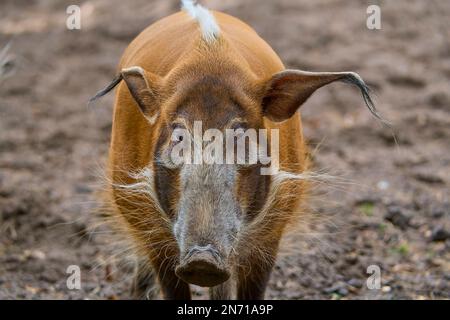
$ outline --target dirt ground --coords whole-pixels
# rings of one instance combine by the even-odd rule
[[[293,0],[265,1],[249,0],[204,1],[207,6],[237,16],[251,25],[279,54],[287,67],[318,71],[356,71],[373,87],[380,112],[395,126],[396,143],[392,132],[371,117],[357,91],[342,84],[333,84],[317,92],[302,108],[305,134],[314,153],[315,169],[337,177],[318,185],[313,198],[313,218],[307,233],[296,234],[281,254],[272,276],[266,297],[277,299],[433,299],[450,298],[450,43],[450,3],[446,0],[422,1],[400,0],[395,1]],[[110,138],[113,95],[109,95],[94,107],[87,108],[85,101],[112,79],[119,58],[129,42],[148,25],[178,9],[178,1],[132,0],[61,1],[51,0],[2,0],[0,4],[0,48],[11,41],[10,53],[15,59],[16,73],[0,82],[0,299],[127,299],[130,280],[126,267],[118,267],[107,249],[108,244],[100,232],[90,232],[90,222],[96,204],[94,192],[99,187]],[[66,6],[79,3],[82,14],[82,29],[66,30]],[[369,4],[380,4],[382,30],[366,29],[366,9]],[[82,272],[82,290],[69,290],[66,285],[68,265],[79,265]],[[381,289],[369,290],[366,285],[367,269],[371,264],[381,267]],[[196,298],[204,298],[202,292],[195,288]]]

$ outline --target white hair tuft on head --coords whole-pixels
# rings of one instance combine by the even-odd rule
[[[201,29],[203,38],[206,42],[210,43],[217,39],[220,33],[220,29],[212,13],[208,10],[199,4],[197,4],[195,0],[182,0],[182,9],[190,15],[194,19],[198,22]]]

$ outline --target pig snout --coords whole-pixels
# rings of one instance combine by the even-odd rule
[[[177,276],[186,282],[192,284],[204,287],[212,287],[220,284],[229,279],[230,273],[223,259],[217,250],[210,245],[205,246],[194,246],[189,250],[175,270]]]

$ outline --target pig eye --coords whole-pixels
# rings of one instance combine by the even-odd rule
[[[233,130],[244,130],[244,131],[248,129],[248,123],[239,121],[240,122],[235,122],[229,127]]]
[[[184,135],[184,130],[186,130],[182,123],[174,123],[171,125],[172,129],[172,141],[176,142],[180,142],[183,141]]]
[[[172,141],[176,142],[180,142],[183,141],[183,135],[181,131],[182,130],[184,129],[175,129],[172,134]]]

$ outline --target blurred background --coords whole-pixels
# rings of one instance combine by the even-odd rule
[[[266,297],[278,299],[429,299],[450,298],[450,150],[450,2],[446,0],[349,1],[339,0],[225,0],[203,0],[204,6],[231,14],[250,24],[278,53],[287,67],[315,71],[354,71],[359,73],[374,90],[381,115],[393,123],[396,141],[391,130],[379,124],[365,108],[357,90],[342,84],[333,84],[317,92],[302,108],[305,134],[313,151],[315,170],[338,177],[317,187],[307,231],[295,235],[298,240],[287,244],[274,270]],[[110,138],[113,94],[108,95],[94,107],[86,107],[87,100],[113,78],[120,56],[131,40],[144,28],[159,19],[178,10],[180,2],[164,0],[89,0],[85,1],[27,0],[1,0],[0,5],[0,49],[10,44],[8,52],[3,52],[3,76],[0,80],[0,299],[23,298],[67,299],[72,298],[110,299],[127,298],[130,279],[127,268],[118,266],[115,257],[110,255],[100,232],[91,232],[89,221],[96,206],[95,192],[100,184]],[[71,264],[79,265],[82,272],[82,290],[68,290],[66,268]],[[66,29],[66,8],[73,3],[81,7],[81,30]],[[381,30],[370,30],[366,27],[367,7],[373,3],[381,7]],[[381,288],[373,291],[366,287],[367,269],[371,264],[381,268]],[[205,297],[201,290],[194,289],[196,299]]]

